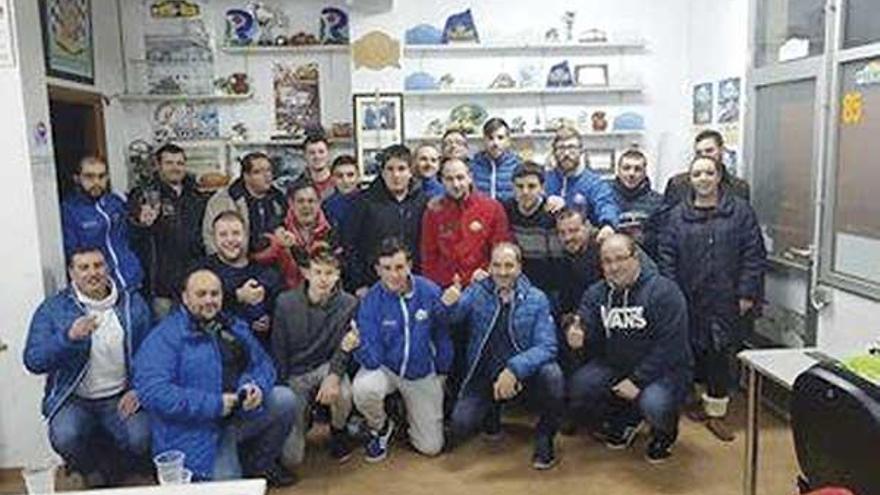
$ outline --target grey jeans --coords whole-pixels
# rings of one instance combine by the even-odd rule
[[[285,442],[282,455],[282,461],[287,465],[293,465],[301,463],[304,457],[306,429],[308,425],[309,406],[314,400],[323,380],[330,372],[330,366],[328,362],[311,371],[304,374],[289,377],[287,383],[297,396],[303,399],[299,403],[304,406],[295,410],[294,425]],[[341,429],[345,427],[352,408],[352,385],[347,375],[343,375],[340,381],[340,393],[337,401],[329,406],[331,417],[331,427],[335,429]]]
[[[414,448],[425,455],[435,455],[440,453],[444,445],[443,422],[443,387],[442,378],[433,373],[423,378],[415,380],[403,379],[385,367],[374,370],[360,369],[354,380],[353,387],[355,405],[364,416],[369,427],[374,430],[382,429],[387,417],[384,407],[384,400],[387,395],[399,390],[405,404],[410,440]]]

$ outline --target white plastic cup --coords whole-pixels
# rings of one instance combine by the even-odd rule
[[[182,451],[176,450],[169,450],[156,455],[153,459],[157,474],[159,485],[181,484],[184,476],[184,467],[185,455]]]
[[[56,466],[51,463],[42,464],[29,466],[22,469],[22,476],[25,482],[27,493],[30,495],[55,494],[55,476]]]
[[[182,470],[181,481],[180,479],[180,484],[190,484],[192,481],[193,472],[190,470],[185,468]]]

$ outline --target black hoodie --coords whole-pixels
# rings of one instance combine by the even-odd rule
[[[586,331],[584,349],[590,356],[598,358],[619,373],[619,379],[628,378],[642,389],[658,379],[669,374],[689,375],[693,365],[693,361],[688,338],[688,316],[685,298],[674,282],[654,272],[643,270],[630,288],[616,289],[606,282],[599,282],[590,287],[584,297],[578,312]]]
[[[382,178],[377,178],[356,200],[342,235],[342,241],[346,259],[346,275],[345,286],[346,290],[353,291],[360,287],[370,286],[378,279],[372,266],[381,241],[387,237],[396,236],[404,242],[413,258],[414,272],[419,273],[419,250],[421,221],[428,199],[421,189],[421,182],[417,180],[410,180],[410,189],[402,201],[398,202],[388,190]]]

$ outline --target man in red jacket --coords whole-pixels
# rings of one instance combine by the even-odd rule
[[[423,275],[444,287],[451,285],[456,278],[466,285],[476,273],[478,277],[486,275],[485,269],[489,264],[492,247],[499,242],[510,240],[508,221],[504,209],[500,203],[474,190],[471,172],[465,162],[457,158],[447,158],[441,165],[439,173],[446,194],[430,201],[422,219],[421,255]]]

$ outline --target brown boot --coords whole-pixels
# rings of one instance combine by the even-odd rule
[[[735,440],[735,435],[730,426],[724,417],[708,417],[705,423],[707,428],[720,440],[724,442],[731,442]]]

